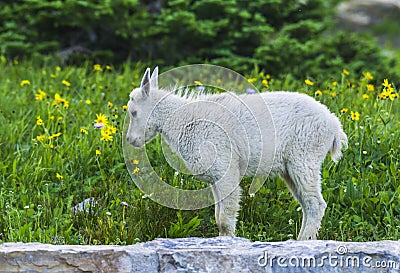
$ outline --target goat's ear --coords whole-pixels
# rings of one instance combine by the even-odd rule
[[[147,68],[144,74],[143,79],[142,79],[140,88],[141,88],[143,94],[147,96],[149,95],[150,89],[150,68]]]
[[[150,84],[151,88],[159,89],[158,88],[158,65],[153,71],[153,72],[150,79]]]

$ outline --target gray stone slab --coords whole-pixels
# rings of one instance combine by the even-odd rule
[[[329,241],[300,241],[272,242],[251,242],[245,238],[220,237],[208,238],[158,239],[144,243],[140,243],[130,246],[92,246],[70,245],[52,245],[36,243],[7,243],[0,245],[0,272],[144,272],[148,273],[159,272],[304,272],[400,272],[400,241],[385,241],[361,243]]]

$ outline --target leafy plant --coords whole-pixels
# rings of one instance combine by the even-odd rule
[[[215,223],[213,206],[195,211],[177,211],[157,204],[135,186],[127,172],[122,154],[121,139],[129,92],[133,86],[138,86],[145,67],[140,63],[126,63],[119,68],[107,65],[58,66],[54,61],[9,59],[0,55],[0,67],[3,79],[0,83],[0,188],[0,242],[20,241],[64,244],[131,244],[160,237],[215,236],[219,233]],[[323,79],[310,77],[299,80],[288,74],[285,78],[277,78],[256,69],[249,71],[248,78],[260,91],[289,90],[305,93],[320,101],[339,117],[349,138],[349,148],[344,153],[344,157],[337,165],[329,161],[329,154],[321,170],[323,195],[328,205],[319,234],[320,239],[361,241],[399,239],[400,158],[399,154],[400,100],[396,86],[390,78],[382,82],[377,79],[386,77],[364,71],[360,74],[344,66]],[[277,178],[270,178],[254,196],[248,196],[249,179],[242,180],[243,193],[236,235],[254,240],[275,241],[296,238],[301,224],[302,212],[283,181]],[[156,173],[172,186],[196,189],[205,186],[192,176],[175,172],[162,155],[162,145],[159,138],[155,138],[147,147],[148,156]],[[76,206],[88,198],[95,200],[95,205],[81,211],[76,211]],[[148,170],[140,170],[140,164],[132,157],[132,162],[140,175],[148,175]],[[99,121],[109,125],[100,130]]]
[[[171,226],[168,230],[167,235],[168,238],[173,238],[188,237],[192,235],[200,224],[202,220],[197,217],[199,216],[196,216],[186,223],[183,222],[183,219],[181,214],[178,210],[177,215],[178,221],[174,223],[171,222]]]
[[[29,56],[55,54],[66,63],[81,63],[82,59],[90,59],[102,63],[119,63],[127,59],[166,66],[190,63],[207,62],[227,67],[246,74],[255,67],[275,77],[291,74],[298,79],[317,75],[328,76],[345,66],[358,73],[367,70],[374,74],[395,79],[400,76],[390,68],[396,66],[394,58],[385,55],[370,36],[344,33],[335,31],[333,15],[337,1],[316,0],[300,1],[266,0],[248,1],[226,0],[183,0],[165,1],[151,0],[76,1],[23,0],[19,1],[0,1],[0,52],[11,58]]]

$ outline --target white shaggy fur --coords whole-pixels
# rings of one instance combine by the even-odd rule
[[[302,224],[298,239],[315,239],[323,217],[326,205],[321,193],[320,167],[329,150],[332,160],[336,162],[341,156],[342,147],[347,145],[347,138],[337,117],[324,106],[307,95],[291,92],[268,92],[260,94],[242,95],[237,96],[233,93],[225,93],[216,95],[180,96],[158,88],[158,67],[150,78],[150,69],[146,70],[140,87],[132,91],[128,105],[130,116],[130,123],[127,134],[127,141],[135,147],[141,147],[159,132],[170,146],[184,161],[187,168],[200,179],[211,183],[215,202],[215,215],[220,234],[234,236],[241,191],[239,183],[242,176],[268,175],[279,175],[286,183],[290,191],[301,205],[303,213]]]

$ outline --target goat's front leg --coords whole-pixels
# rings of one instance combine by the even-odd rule
[[[214,196],[215,204],[215,216],[217,225],[219,229],[219,236],[235,236],[235,230],[238,213],[240,206],[239,204],[241,195],[241,189],[239,184],[240,180],[239,173],[232,173],[227,174],[217,182],[212,185],[212,191]]]

